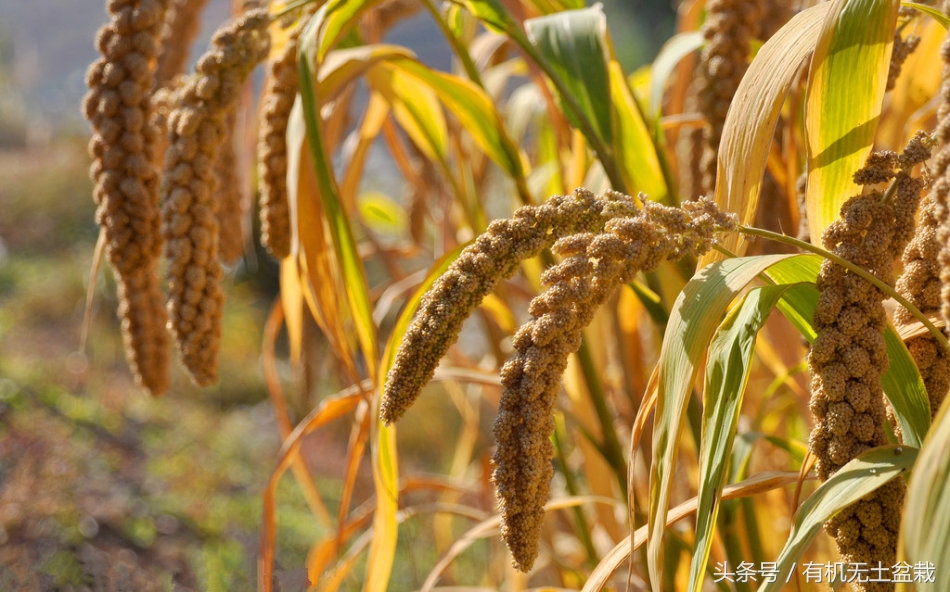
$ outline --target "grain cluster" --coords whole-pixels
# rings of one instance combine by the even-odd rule
[[[423,385],[432,378],[436,366],[456,338],[463,322],[500,279],[511,276],[523,260],[550,246],[563,260],[545,272],[541,281],[547,288],[529,304],[530,319],[513,338],[515,353],[500,372],[504,390],[493,430],[497,445],[492,480],[496,487],[502,518],[502,534],[519,569],[529,571],[537,555],[542,521],[551,481],[553,410],[568,357],[579,348],[582,331],[608,296],[639,273],[655,268],[661,261],[701,254],[710,248],[716,233],[734,227],[734,219],[719,212],[712,200],[701,199],[673,209],[650,202],[642,194],[638,200],[612,192],[599,196],[580,189],[571,196],[556,196],[543,205],[519,209],[511,219],[497,220],[463,252],[427,293],[399,349],[384,390],[380,413],[385,422],[396,421],[416,398]]]
[[[813,321],[816,337],[807,358],[812,374],[811,409],[815,423],[809,440],[819,477],[824,481],[865,450],[889,443],[886,432],[887,414],[881,379],[889,364],[883,333],[887,323],[883,291],[830,259],[823,264],[817,282],[819,297]],[[854,176],[857,183],[873,187],[890,182],[886,193],[877,189],[852,197],[842,206],[841,218],[830,226],[823,235],[824,248],[866,270],[888,285],[894,283],[894,263],[914,234],[915,216],[924,182],[910,174],[913,168],[929,156],[923,136],[917,136],[901,156],[891,152],[874,153],[865,167]],[[897,563],[896,550],[905,485],[901,479],[895,479],[838,513],[826,525],[845,561],[870,565]],[[885,582],[864,582],[860,590],[889,590],[894,586]]]
[[[168,389],[169,361],[169,329],[194,380],[202,386],[215,380],[223,293],[219,285],[222,272],[218,259],[233,263],[243,250],[244,219],[247,208],[233,148],[234,106],[251,71],[266,57],[269,46],[269,13],[263,9],[249,11],[227,23],[213,37],[210,50],[199,59],[192,75],[182,74],[203,3],[166,0],[108,0],[109,21],[100,31],[96,41],[102,57],[90,66],[86,78],[89,89],[83,109],[94,130],[90,148],[98,220],[102,228],[106,255],[115,272],[119,301],[118,309],[127,353],[136,380],[155,395]],[[165,257],[166,294],[159,274],[163,249]]]
[[[118,311],[127,355],[137,382],[155,394],[163,393],[168,387],[168,340],[157,268],[162,242],[158,201],[159,178],[155,163],[156,132],[151,126],[152,112],[150,94],[154,81],[154,64],[159,51],[159,37],[167,5],[166,0],[111,0],[106,6],[111,20],[98,32],[97,45],[101,56],[87,71],[86,80],[89,90],[84,100],[84,113],[94,129],[89,148],[93,161],[91,175],[95,183],[94,196],[97,206],[96,218],[102,229],[106,256],[115,271],[119,301]]]

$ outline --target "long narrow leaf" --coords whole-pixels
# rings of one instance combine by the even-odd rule
[[[436,95],[429,87],[418,84],[417,80],[389,64],[383,62],[376,65],[367,72],[366,77],[371,87],[389,103],[399,124],[414,143],[431,161],[444,162],[447,157],[447,137],[448,133],[444,116]]]
[[[413,77],[417,82],[431,89],[485,153],[490,158],[516,181],[523,181],[525,174],[522,155],[519,149],[506,133],[502,119],[489,95],[480,87],[468,80],[433,70],[414,59],[395,58],[389,61],[390,65]]]
[[[780,285],[753,289],[744,298],[742,304],[731,311],[722,324],[708,351],[704,396],[703,432],[700,450],[700,468],[694,551],[691,564],[689,590],[702,590],[703,578],[713,539],[713,530],[718,513],[721,494],[727,475],[726,459],[730,457],[752,361],[756,336],[788,286]]]
[[[314,30],[310,45],[315,52],[316,63],[321,63],[327,55],[332,47],[355,21],[363,11],[381,2],[383,0],[329,0],[318,11],[312,19],[310,27]]]
[[[933,428],[920,452],[913,476],[911,477],[905,501],[899,549],[900,559],[925,566],[928,561],[935,569],[933,590],[950,589],[950,535],[950,497],[947,490],[950,472],[950,401],[946,398],[934,421]]]
[[[530,40],[550,66],[579,106],[587,120],[591,122],[600,142],[606,145],[613,143],[613,136],[610,97],[610,77],[608,71],[606,18],[600,6],[590,8],[563,12],[532,19],[525,22],[526,31]],[[576,114],[565,107],[564,111],[569,119],[574,119]],[[578,127],[580,122],[574,121]]]
[[[398,522],[397,517],[399,493],[398,480],[398,456],[396,444],[396,426],[385,426],[378,416],[373,423],[375,431],[372,452],[373,477],[376,495],[376,505],[373,522],[373,540],[370,548],[366,579],[363,591],[368,592],[386,592],[389,587],[389,579],[394,561],[398,534]]]
[[[700,48],[704,42],[703,34],[698,31],[676,34],[663,45],[650,68],[650,99],[649,103],[650,115],[657,118],[661,115],[664,90],[667,81],[681,60]]]
[[[320,107],[321,103],[316,94],[316,85],[313,73],[317,71],[316,55],[306,49],[312,45],[319,21],[314,21],[305,31],[302,38],[307,41],[300,46],[302,50],[298,60],[300,72],[300,88],[307,138],[317,177],[318,189],[341,272],[348,304],[352,314],[365,362],[371,378],[375,378],[378,353],[376,330],[372,315],[365,275],[348,217],[342,207],[331,164],[326,154],[321,137]]]
[[[355,358],[358,345],[348,327],[352,326],[352,313],[337,296],[345,290],[330,238],[325,235],[325,215],[306,131],[303,103],[299,99],[295,103],[288,123],[287,138],[288,154],[287,175],[288,199],[294,223],[293,233],[296,257],[286,259],[282,266],[281,288],[288,316],[288,329],[291,340],[291,354],[294,361],[299,361],[302,341],[302,313],[300,299],[307,304],[313,318],[329,342],[331,347],[349,375],[355,378],[357,374]]]
[[[805,124],[807,156],[807,179],[806,202],[810,236],[816,239],[838,217],[841,204],[860,190],[852,180],[853,174],[860,168],[871,151],[881,112],[888,73],[895,26],[900,5],[899,0],[833,0],[815,50],[809,75],[806,103]]]
[[[787,255],[772,255],[728,260],[715,263],[703,269],[687,284],[674,304],[662,345],[658,367],[658,389],[650,480],[648,566],[652,587],[660,590],[665,518],[670,504],[679,440],[685,418],[685,412],[695,377],[709,344],[729,305],[740,291],[770,266],[791,256]]]
[[[866,451],[848,463],[821,485],[803,503],[796,513],[792,531],[776,562],[778,571],[773,581],[764,581],[758,588],[759,592],[766,592],[783,589],[789,581],[798,558],[821,529],[823,524],[840,510],[857,501],[907,470],[912,468],[917,457],[917,449],[897,446],[885,446]]]
[[[653,200],[670,205],[669,192],[660,162],[653,134],[644,119],[635,97],[627,84],[619,63],[613,60],[609,64],[613,110],[616,115],[615,122],[616,128],[615,147],[623,174],[628,184],[627,189],[630,193],[643,192],[650,196]]]

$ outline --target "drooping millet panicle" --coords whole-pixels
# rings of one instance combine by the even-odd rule
[[[97,46],[103,56],[91,65],[85,77],[89,90],[84,100],[83,111],[94,129],[89,148],[93,163],[89,172],[95,184],[96,218],[105,236],[107,257],[116,272],[120,303],[118,309],[128,358],[137,382],[154,394],[164,393],[168,385],[168,339],[157,272],[157,263],[161,248],[158,199],[159,181],[153,153],[156,138],[152,127],[149,94],[152,87],[160,27],[167,7],[167,0],[109,0],[107,7],[111,20],[98,31]]]
[[[938,121],[935,133],[936,143],[933,157],[930,162],[930,171],[934,182],[932,193],[934,197],[934,214],[938,222],[937,240],[941,247],[938,260],[940,268],[941,294],[941,315],[946,323],[950,318],[950,204],[947,199],[950,192],[950,33],[941,48],[941,56],[944,62],[941,87],[939,92]],[[946,0],[943,5],[944,14],[950,15],[950,0]]]
[[[234,132],[237,126],[237,113],[233,109],[227,115],[224,127],[226,136],[215,164],[218,210],[217,218],[219,227],[219,260],[228,265],[234,264],[244,253],[246,220],[250,205],[248,202],[249,194],[245,189],[245,184],[240,173],[239,158],[235,144],[237,139]]]
[[[218,259],[219,231],[215,194],[216,184],[214,166],[227,134],[224,128],[227,115],[237,100],[242,86],[255,66],[266,57],[269,45],[268,33],[269,13],[264,9],[251,11],[227,24],[214,35],[211,49],[198,60],[195,77],[188,81],[178,93],[178,103],[168,117],[169,146],[166,152],[162,207],[169,291],[167,304],[172,331],[185,364],[197,384],[206,385],[216,380],[221,317],[224,297],[220,284],[222,272]]]
[[[935,212],[937,206],[932,191],[921,202],[916,232],[903,254],[903,271],[896,284],[897,291],[911,302],[923,313],[929,315],[939,313],[941,304],[940,295],[941,287],[938,257],[941,247],[937,238],[938,222]],[[921,335],[910,339],[906,343],[922,377],[929,397],[931,416],[935,414],[950,388],[950,354],[930,335]],[[895,323],[900,325],[912,323],[916,320],[905,308],[898,308],[894,315]]]
[[[632,280],[639,272],[653,270],[662,260],[674,260],[686,255],[700,255],[711,247],[716,232],[734,228],[734,218],[720,212],[713,201],[705,199],[684,203],[682,209],[670,208],[650,202],[641,196],[644,206],[639,213],[607,221],[602,233],[584,232],[560,238],[552,249],[565,258],[542,275],[542,283],[548,288],[531,302],[529,310],[532,319],[520,328],[512,342],[516,353],[502,368],[501,377],[504,388],[493,430],[497,445],[492,480],[497,490],[502,519],[501,531],[518,569],[528,571],[536,559],[543,518],[553,472],[551,461],[553,450],[550,438],[554,430],[553,410],[569,355],[580,347],[582,331],[591,321],[598,307],[621,285]]]
[[[298,89],[298,73],[297,62],[298,40],[301,31],[299,27],[292,33],[279,57],[270,66],[271,71],[261,98],[262,110],[258,143],[258,180],[260,192],[261,243],[269,253],[279,260],[290,255],[292,234],[287,189],[287,156],[286,133],[290,114]]]
[[[706,43],[701,55],[703,87],[700,96],[700,107],[706,119],[704,130],[705,147],[701,164],[703,193],[711,194],[715,188],[715,181],[717,170],[718,151],[727,112],[742,78],[747,68],[751,41],[757,36],[759,23],[763,14],[763,0],[709,0],[706,5],[707,15],[702,30]]]
[[[609,218],[636,214],[638,207],[631,197],[613,193],[597,196],[585,189],[578,189],[570,196],[554,196],[541,205],[520,207],[511,218],[493,221],[484,233],[466,248],[423,297],[418,310],[399,347],[394,363],[388,374],[380,408],[380,416],[387,424],[398,420],[415,400],[422,388],[432,377],[439,362],[456,339],[464,321],[500,280],[512,276],[523,260],[537,255],[560,238],[581,232],[599,232]]]
[[[840,265],[825,260],[818,278],[819,299],[812,323],[817,335],[807,359],[813,375],[810,407],[815,421],[810,440],[810,449],[817,459],[816,466],[820,480],[824,481],[864,450],[889,443],[883,426],[887,420],[881,377],[889,365],[883,335],[887,320],[883,305],[884,295],[880,290]],[[857,184],[872,185],[894,179],[895,189],[888,200],[877,190],[850,199],[842,206],[841,217],[824,232],[823,241],[825,248],[868,271],[886,283],[893,284],[893,264],[914,233],[914,217],[920,199],[921,181],[910,176],[911,161],[921,162],[926,156],[918,152],[919,144],[912,143],[902,157],[890,152],[875,154],[855,177]],[[836,539],[840,553],[846,562],[889,566],[895,563],[904,487],[903,480],[895,479],[839,513],[826,523],[826,529]],[[859,590],[893,590],[893,584],[885,582],[865,582],[857,584]],[[899,173],[893,169],[899,164],[903,166]]]
[[[177,93],[184,85],[185,79],[182,75],[171,80],[164,86],[158,88],[153,91],[150,98],[151,110],[149,124],[155,136],[153,154],[155,165],[159,170],[163,169],[164,158],[168,145],[168,117],[178,101]]]
[[[156,70],[155,83],[156,88],[167,86],[176,76],[186,72],[191,47],[199,31],[201,14],[208,0],[169,0],[169,9],[164,19],[161,34],[161,44],[162,50],[159,56]]]

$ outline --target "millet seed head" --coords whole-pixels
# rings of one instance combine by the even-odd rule
[[[98,33],[97,46],[103,55],[87,69],[86,82],[89,89],[83,104],[83,112],[92,124],[93,136],[88,146],[93,162],[89,171],[95,185],[93,195],[97,205],[96,219],[102,228],[105,241],[105,253],[117,276],[120,321],[127,355],[137,382],[155,394],[163,393],[168,384],[167,336],[157,274],[157,258],[161,248],[158,200],[159,179],[154,157],[156,137],[150,124],[152,109],[149,93],[152,87],[160,24],[167,7],[167,0],[137,0],[107,3],[110,20]]]
[[[632,198],[612,194],[598,197],[583,188],[568,196],[555,196],[539,206],[523,206],[510,218],[491,222],[487,230],[462,251],[458,258],[423,297],[418,310],[404,337],[388,375],[380,408],[380,416],[387,424],[396,421],[414,401],[424,384],[431,380],[438,363],[456,339],[463,322],[500,280],[512,276],[523,260],[537,255],[563,237],[580,232],[600,231],[606,222],[604,210],[609,208],[612,213],[629,211],[636,212],[638,208]]]
[[[299,27],[291,35],[283,51],[277,59],[270,64],[270,71],[261,100],[262,107],[257,149],[260,198],[261,242],[271,255],[278,259],[286,258],[291,252],[292,232],[287,190],[287,153],[286,134],[289,118],[298,90],[297,50],[300,31]]]
[[[178,103],[168,116],[169,142],[165,160],[165,184],[163,190],[163,233],[165,237],[169,293],[167,301],[171,327],[184,363],[197,384],[206,385],[216,380],[221,317],[224,297],[220,284],[222,270],[218,261],[220,233],[217,212],[215,165],[227,135],[226,120],[239,95],[238,90],[256,65],[266,57],[269,46],[267,10],[251,11],[229,23],[214,35],[211,49],[199,59],[196,76],[189,80],[176,95]]]
[[[865,280],[830,261],[824,261],[817,283],[820,294],[813,321],[816,337],[807,359],[813,374],[811,408],[815,420],[809,446],[817,458],[816,467],[820,478],[824,481],[863,450],[888,443],[883,425],[887,420],[881,380],[888,364],[883,334],[886,324],[882,293]],[[892,281],[894,262],[913,235],[914,220],[922,185],[909,174],[913,165],[925,158],[919,138],[915,138],[904,157],[889,152],[873,154],[865,168],[855,175],[856,182],[863,184],[894,183],[894,190],[890,199],[877,190],[853,197],[842,206],[841,218],[830,226],[823,237],[825,247],[888,283]],[[845,509],[825,526],[837,541],[839,550],[847,561],[892,564],[895,557],[898,527],[887,528],[879,517],[886,512],[899,512],[904,483],[897,479],[868,497]]]
[[[504,388],[493,430],[497,446],[494,456],[492,480],[496,487],[502,518],[502,535],[512,554],[515,566],[524,572],[530,569],[537,555],[543,517],[552,475],[550,437],[554,430],[553,411],[569,355],[579,349],[583,329],[590,323],[597,309],[621,285],[631,280],[637,273],[655,268],[661,261],[678,259],[687,254],[698,255],[711,246],[714,233],[734,227],[735,219],[720,213],[712,201],[701,200],[681,209],[664,207],[640,197],[644,207],[634,215],[609,219],[601,233],[583,232],[559,241],[557,246],[572,254],[544,273],[545,290],[533,300],[529,308],[533,318],[520,328],[512,342],[516,353],[503,367],[501,377]]]

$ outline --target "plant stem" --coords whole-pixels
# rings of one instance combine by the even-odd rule
[[[598,563],[598,555],[590,535],[591,530],[583,510],[580,506],[573,506],[573,512],[577,523],[578,531],[578,535],[588,555],[589,560],[595,565]],[[565,480],[565,486],[570,496],[575,496],[579,495],[579,491],[576,480],[572,472],[568,466],[566,456],[563,449],[562,439],[559,434],[561,427],[560,424],[553,434],[554,445],[558,460],[562,467],[562,474]]]
[[[945,350],[950,352],[950,343],[942,332],[912,303],[901,295],[892,287],[859,266],[831,252],[810,243],[785,235],[762,229],[740,225],[736,231],[746,235],[765,238],[796,247],[819,255],[835,263],[844,267],[867,281],[895,300],[925,326],[932,335]]]
[[[626,496],[627,482],[627,466],[613,422],[613,417],[606,405],[605,393],[600,382],[599,376],[588,347],[585,340],[581,345],[577,353],[586,384],[600,424],[603,437],[603,447],[606,459],[616,473],[618,481],[624,496]]]

